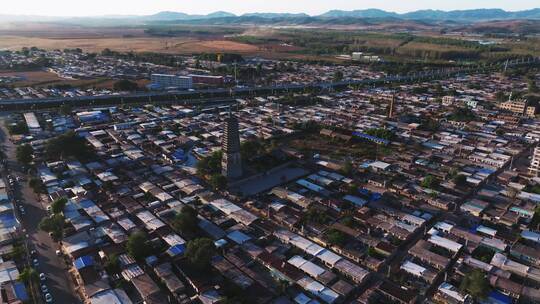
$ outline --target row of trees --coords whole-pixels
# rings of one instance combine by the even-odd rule
[[[62,214],[66,205],[68,201],[65,197],[53,201],[51,205],[51,209],[52,215],[49,216],[42,219],[38,227],[42,230],[50,233],[54,240],[60,240],[63,238],[65,225],[66,225],[64,215]]]
[[[122,52],[114,51],[110,49],[106,48],[101,53],[102,56],[112,57],[140,62],[149,62],[155,64],[168,66],[173,67],[178,67],[182,65],[182,58],[176,55],[160,53],[148,52],[134,53],[136,52]]]

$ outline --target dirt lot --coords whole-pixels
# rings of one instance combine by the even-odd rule
[[[41,83],[51,83],[56,82],[64,80],[56,75],[56,74],[44,71],[38,71],[16,72],[0,71],[0,77],[5,76],[15,76],[20,77],[23,79],[14,83],[14,85],[21,86],[26,86],[35,85]]]

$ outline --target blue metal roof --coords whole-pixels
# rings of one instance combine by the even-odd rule
[[[176,244],[178,245],[171,246],[167,251],[168,254],[173,257],[175,256],[182,255],[185,251],[185,245],[183,244]]]
[[[186,153],[181,149],[179,149],[172,153],[172,157],[177,160],[185,160],[187,157]]]
[[[490,298],[496,301],[496,303],[512,304],[512,299],[498,291],[494,290],[489,293],[489,298]]]
[[[385,139],[370,135],[360,132],[353,132],[352,135],[357,137],[361,138],[375,142],[378,142],[383,144],[386,145],[390,143],[390,141]]]
[[[30,299],[28,295],[27,291],[24,284],[20,282],[14,282],[13,285],[14,292],[18,300],[25,302],[29,300]]]
[[[92,257],[90,256],[83,256],[78,258],[73,262],[73,263],[76,269],[79,270],[84,268],[90,266],[94,265],[94,261]]]

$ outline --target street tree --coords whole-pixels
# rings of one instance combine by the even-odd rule
[[[65,196],[54,201],[51,205],[51,210],[54,214],[58,214],[64,211],[65,206],[67,203],[67,198],[66,200]]]
[[[16,148],[16,157],[19,162],[25,165],[28,165],[33,159],[33,149],[30,145],[26,144],[22,145],[21,145]]]

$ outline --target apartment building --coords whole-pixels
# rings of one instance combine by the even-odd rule
[[[151,74],[151,81],[152,85],[162,88],[172,88],[185,89],[189,89],[193,87],[193,81],[192,77],[164,74]]]

